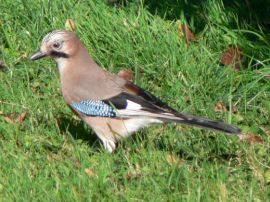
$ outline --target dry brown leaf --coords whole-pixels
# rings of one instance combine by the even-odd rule
[[[189,44],[191,42],[195,41],[195,37],[191,30],[190,29],[186,24],[179,24],[178,27],[179,30],[182,36],[182,33],[185,37],[187,43]]]
[[[128,70],[130,69],[126,70],[123,70],[119,71],[117,75],[120,77],[124,78],[125,80],[132,81],[133,79],[133,74],[132,70]]]
[[[250,144],[257,143],[263,143],[263,141],[262,137],[254,133],[248,132],[242,132],[239,136],[240,140],[247,140]]]
[[[236,70],[240,70],[240,66],[243,61],[243,51],[241,47],[236,45],[229,45],[228,49],[226,51],[221,54],[220,59],[221,64],[226,65],[230,65]]]
[[[14,123],[14,118],[10,113],[9,115],[5,115],[4,118],[5,121],[9,123]]]
[[[18,113],[2,114],[0,115],[4,115],[4,120],[9,123],[16,123],[20,124],[25,120],[27,113],[26,111],[23,112],[19,114]]]
[[[95,171],[91,168],[85,168],[84,172],[85,170],[85,174],[86,172],[89,176],[93,177],[97,177],[97,175]]]
[[[70,31],[75,31],[75,24],[73,20],[69,18],[69,19],[66,20],[65,24],[65,28]]]
[[[27,113],[25,110],[24,112],[23,112],[17,116],[17,119],[16,117],[15,122],[20,124],[21,123],[25,120]]]
[[[217,112],[227,112],[227,110],[226,106],[222,100],[220,100],[215,104],[214,111]]]

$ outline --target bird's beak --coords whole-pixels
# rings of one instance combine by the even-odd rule
[[[48,54],[41,51],[38,51],[34,53],[30,58],[32,60],[37,60],[42,58],[48,56]]]

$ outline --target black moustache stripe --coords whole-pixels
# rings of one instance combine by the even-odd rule
[[[50,54],[51,56],[61,58],[69,58],[69,55],[63,52],[52,51]]]

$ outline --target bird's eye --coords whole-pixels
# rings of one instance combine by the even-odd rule
[[[62,46],[61,45],[59,42],[55,42],[55,44],[54,42],[52,46],[54,47],[52,48],[58,49]]]

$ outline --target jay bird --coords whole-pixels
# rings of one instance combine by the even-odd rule
[[[36,60],[50,55],[56,62],[60,73],[61,89],[64,98],[68,106],[82,119],[91,127],[102,142],[105,148],[111,153],[115,150],[117,141],[135,132],[139,129],[157,123],[163,123],[174,122],[212,129],[230,134],[240,134],[241,130],[237,127],[232,125],[203,118],[198,117],[180,112],[172,108],[149,92],[134,84],[130,81],[104,70],[92,59],[84,45],[74,32],[63,30],[56,30],[47,34],[42,40],[40,50],[31,56],[31,60]]]

